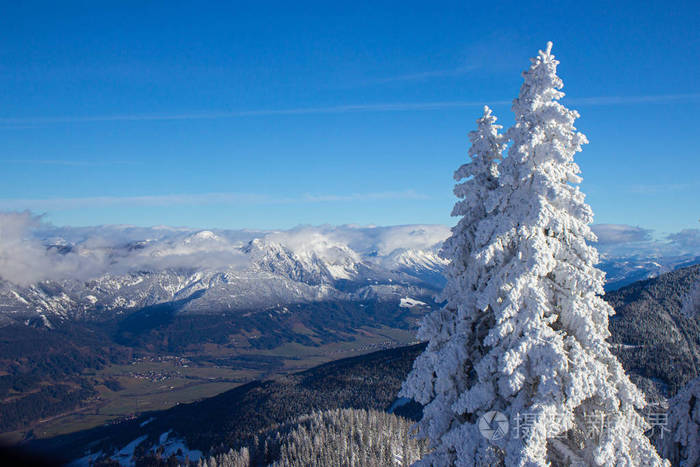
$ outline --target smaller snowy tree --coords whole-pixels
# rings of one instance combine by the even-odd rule
[[[483,247],[488,239],[480,228],[482,221],[490,215],[497,203],[494,192],[498,187],[498,165],[505,147],[505,140],[490,109],[485,105],[482,117],[477,120],[477,129],[468,134],[471,144],[468,154],[471,160],[457,169],[454,175],[457,184],[453,191],[459,199],[451,214],[461,218],[444,244],[440,255],[451,260],[446,269],[447,284],[440,299],[447,302],[446,306],[426,316],[418,333],[418,338],[429,342],[425,352],[418,357],[401,391],[402,396],[412,398],[424,405],[424,415],[419,424],[419,436],[430,439],[432,452],[422,462],[427,464],[445,465],[453,461],[455,447],[444,441],[443,436],[452,426],[461,422],[459,415],[451,411],[451,406],[468,385],[470,358],[476,350],[465,347],[467,341],[477,343],[479,339],[469,339],[463,334],[472,332],[472,319],[479,319],[466,311],[471,308],[467,303],[474,297],[469,291],[484,288],[486,276],[480,274],[470,253]]]
[[[662,455],[667,458],[675,465],[683,467],[694,467],[700,465],[700,377],[691,381],[673,397],[669,401],[669,410],[667,418],[667,427],[669,431],[663,438],[657,438],[657,445]]]

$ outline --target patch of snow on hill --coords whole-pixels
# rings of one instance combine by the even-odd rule
[[[411,308],[417,306],[426,306],[428,305],[424,302],[414,299],[407,297],[403,298],[401,298],[399,306],[403,308]]]

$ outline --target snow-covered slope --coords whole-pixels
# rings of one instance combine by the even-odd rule
[[[615,290],[640,280],[648,279],[657,277],[662,274],[668,272],[684,267],[700,263],[700,255],[676,255],[664,256],[656,254],[652,256],[637,255],[631,256],[604,256],[601,261],[599,268],[606,272],[606,290],[610,291]]]

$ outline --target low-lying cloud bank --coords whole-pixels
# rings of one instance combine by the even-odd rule
[[[154,271],[169,269],[187,268],[203,270],[242,268],[248,263],[245,255],[228,241],[213,235],[198,235],[190,230],[161,228],[147,229],[114,226],[101,228],[57,228],[41,222],[41,218],[25,211],[20,213],[0,213],[0,278],[24,286],[44,280],[80,279],[84,280],[108,274],[116,275],[143,270]]]
[[[0,277],[21,284],[33,283],[40,280],[70,277],[79,271],[86,274],[94,273],[91,267],[92,259],[76,254],[62,255],[57,248],[48,248],[37,238],[33,236],[32,232],[41,226],[41,218],[28,212],[19,213],[0,213]]]
[[[684,229],[679,232],[669,235],[669,239],[673,242],[681,246],[686,249],[694,251],[700,251],[700,229]]]
[[[229,230],[200,231],[193,229],[161,226],[148,228],[131,226],[57,227],[42,221],[41,217],[26,212],[0,212],[0,278],[21,285],[28,285],[42,280],[89,279],[109,274],[116,275],[140,271],[160,271],[170,269],[184,269],[202,271],[243,271],[249,266],[250,257],[243,249],[252,239],[259,238],[282,245],[300,255],[337,255],[346,250],[365,258],[384,257],[405,249],[435,250],[450,233],[449,227],[441,225],[417,225],[380,227],[344,226],[307,226],[283,231]],[[599,240],[597,246],[603,258],[622,256],[662,256],[700,255],[700,229],[687,229],[670,235],[664,240],[654,240],[650,230],[627,225],[601,224],[592,227]]]
[[[700,256],[700,229],[684,229],[679,232],[668,234],[660,239],[654,237],[654,231],[640,227],[621,224],[600,224],[591,226],[598,239],[595,245],[603,258],[632,256],[639,257],[667,257],[688,255],[695,256]]]
[[[652,230],[623,224],[598,224],[591,227],[598,238],[598,245],[608,245],[625,243],[649,241],[652,239]]]

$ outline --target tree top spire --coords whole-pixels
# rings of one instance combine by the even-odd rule
[[[545,55],[551,55],[551,51],[553,44],[553,42],[552,41],[548,41],[546,45]]]

